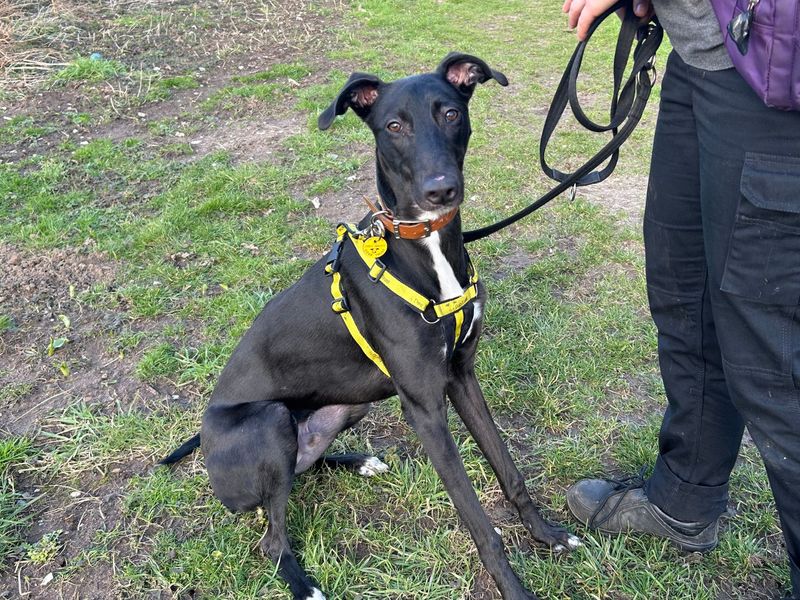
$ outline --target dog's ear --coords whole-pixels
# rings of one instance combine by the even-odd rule
[[[349,107],[362,119],[366,118],[379,93],[379,88],[383,83],[380,79],[373,75],[362,73],[353,73],[335,99],[331,104],[318,118],[318,125],[321,130],[326,130],[331,126],[336,116],[344,114]]]
[[[471,55],[453,52],[447,55],[437,68],[436,72],[454,86],[463,94],[470,97],[478,83],[483,83],[490,79],[495,79],[501,86],[508,86],[508,81],[504,74],[489,67],[483,60]]]

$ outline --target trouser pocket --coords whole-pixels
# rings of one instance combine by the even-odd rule
[[[741,196],[720,289],[726,292],[769,304],[797,305],[800,298],[800,157],[786,157],[752,153],[747,153],[741,179]]]
[[[741,178],[741,193],[720,287],[721,291],[728,294],[725,312],[732,311],[722,323],[716,323],[721,338],[727,339],[728,343],[723,344],[723,356],[729,364],[744,368],[793,376],[797,387],[800,374],[800,327],[798,323],[798,304],[800,300],[800,158],[747,152]]]

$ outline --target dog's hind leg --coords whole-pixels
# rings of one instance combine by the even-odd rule
[[[353,453],[346,454],[325,456],[319,462],[331,468],[344,468],[364,477],[372,477],[387,472],[390,467],[377,457],[365,454]]]
[[[298,449],[295,473],[301,473],[315,464],[319,465],[323,464],[332,468],[345,468],[364,476],[372,476],[387,471],[389,467],[376,457],[362,454],[347,454],[326,456],[322,455],[340,432],[354,425],[366,415],[370,407],[369,403],[359,405],[329,405],[316,410],[306,418],[298,422]]]
[[[273,490],[264,507],[269,519],[268,529],[260,544],[261,550],[277,565],[280,575],[288,584],[295,600],[325,600],[325,597],[317,586],[300,565],[291,549],[286,526],[286,512],[288,499],[293,477],[289,476],[280,481],[274,481]]]
[[[211,483],[215,494],[226,507],[233,511],[248,511],[262,506],[269,519],[268,528],[260,543],[261,550],[277,565],[279,574],[288,584],[295,600],[320,600],[325,599],[318,587],[299,564],[290,546],[286,521],[287,505],[293,481],[297,452],[297,430],[292,414],[283,403],[271,401],[260,401],[247,403],[213,406],[206,411],[201,432],[202,447]]]

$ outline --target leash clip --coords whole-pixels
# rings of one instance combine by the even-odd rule
[[[657,71],[655,65],[655,61],[656,57],[654,53],[636,74],[636,80],[637,86],[642,86],[642,78],[643,74],[648,74],[648,76],[652,73],[652,77],[648,77],[650,88],[655,85],[657,81]]]
[[[358,233],[366,234],[367,237],[376,237],[383,238],[385,233],[385,227],[383,223],[379,218],[380,215],[385,215],[389,216],[389,212],[385,210],[381,210],[372,214],[369,226],[360,232]]]
[[[578,183],[574,183],[570,189],[568,198],[571,203],[575,200],[577,191]]]

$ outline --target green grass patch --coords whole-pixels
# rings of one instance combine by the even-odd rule
[[[277,64],[264,71],[244,75],[234,76],[231,81],[240,84],[225,87],[211,95],[203,104],[204,109],[209,110],[220,108],[227,110],[239,109],[242,101],[264,105],[270,105],[294,92],[300,81],[310,74],[310,69],[303,64]]]
[[[265,70],[243,75],[237,75],[232,78],[233,82],[249,84],[270,81],[277,79],[287,78],[298,81],[307,76],[311,73],[311,69],[305,65],[301,64],[277,64]]]
[[[184,432],[197,427],[195,416],[166,407],[157,405],[146,411],[119,408],[110,415],[102,413],[99,407],[86,405],[76,401],[65,410],[48,421],[40,436],[43,443],[42,469],[47,472],[60,475],[72,483],[78,481],[82,474],[102,463],[107,470],[113,462],[126,461],[136,458],[155,462],[185,440]]]
[[[180,75],[156,80],[151,87],[145,96],[145,101],[151,101],[164,100],[170,97],[174,91],[195,89],[200,86],[200,82],[192,75]]]
[[[78,57],[72,61],[69,65],[57,72],[51,78],[51,83],[58,85],[63,85],[72,82],[101,82],[121,75],[126,72],[126,67],[121,63],[117,61],[100,57]]]
[[[11,403],[23,398],[31,392],[34,387],[32,383],[28,382],[21,383],[0,385],[0,401]]]
[[[23,495],[17,488],[14,470],[35,454],[30,438],[10,437],[0,440],[0,556],[5,557],[12,555],[20,544],[24,530],[31,520],[31,514],[28,509],[31,502],[30,498]]]
[[[136,373],[142,379],[146,381],[154,381],[161,377],[174,376],[180,364],[176,355],[175,349],[170,344],[161,344],[146,352],[137,365]]]
[[[0,314],[0,334],[4,333],[11,330],[15,328],[15,323],[14,319],[10,315],[4,314]]]
[[[17,143],[30,141],[42,137],[51,133],[56,130],[56,125],[38,123],[32,116],[19,116],[13,117],[0,128],[0,145],[9,145]]]

